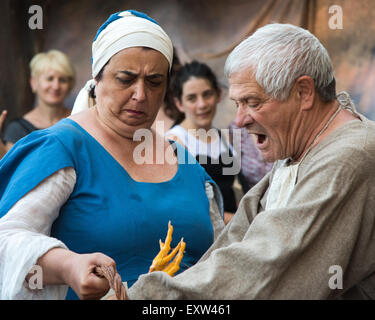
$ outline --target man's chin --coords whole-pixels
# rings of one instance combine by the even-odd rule
[[[267,162],[271,163],[276,161],[277,159],[274,158],[276,157],[268,153],[262,152],[261,153],[262,156],[264,161]]]

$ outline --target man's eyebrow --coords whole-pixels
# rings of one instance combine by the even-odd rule
[[[244,102],[250,100],[250,99],[255,100],[261,100],[261,98],[257,95],[252,94],[248,94],[244,96],[243,96],[238,99],[236,99],[232,97],[230,97],[231,100],[236,101]]]

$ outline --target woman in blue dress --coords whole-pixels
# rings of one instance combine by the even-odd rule
[[[0,162],[0,299],[77,299],[98,299],[105,295],[109,288],[106,280],[97,276],[94,271],[96,266],[108,265],[113,266],[130,287],[141,274],[147,273],[153,259],[159,250],[159,239],[164,239],[169,220],[174,227],[172,248],[183,238],[186,244],[185,254],[181,264],[182,271],[197,262],[210,245],[223,226],[222,215],[222,200],[215,184],[190,154],[181,146],[157,136],[151,127],[165,95],[173,53],[172,43],[167,35],[155,21],[144,14],[131,10],[113,14],[98,31],[93,43],[92,54],[92,78],[78,96],[71,116],[44,130],[37,131],[20,140]],[[42,290],[30,290],[30,279],[38,275],[30,272],[36,263],[43,271]]]

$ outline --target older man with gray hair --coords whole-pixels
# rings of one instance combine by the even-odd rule
[[[135,299],[304,299],[375,298],[375,209],[375,124],[357,112],[347,93],[336,95],[334,73],[328,53],[316,37],[306,30],[287,24],[269,24],[259,29],[235,48],[226,61],[225,70],[230,86],[229,94],[237,107],[236,124],[255,136],[257,146],[267,161],[276,161],[272,171],[267,175],[244,196],[234,217],[211,247],[196,265],[173,278],[162,272],[144,275],[129,289],[129,297]]]

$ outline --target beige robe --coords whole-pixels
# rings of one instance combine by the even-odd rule
[[[173,278],[162,272],[157,272],[141,276],[129,290],[129,299],[321,299],[344,298],[375,298],[375,123],[361,116],[362,121],[354,120],[347,123],[333,132],[310,151],[300,166],[296,184],[292,194],[285,208],[264,210],[267,193],[275,168],[244,196],[232,221],[197,264]],[[342,283],[340,279],[340,268],[342,272]],[[185,250],[189,250],[188,242]]]

